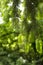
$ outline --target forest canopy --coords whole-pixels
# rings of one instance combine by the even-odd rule
[[[43,61],[43,0],[0,0],[0,65],[42,65]]]

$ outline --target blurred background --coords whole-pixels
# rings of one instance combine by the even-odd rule
[[[43,0],[0,0],[0,65],[43,65]]]

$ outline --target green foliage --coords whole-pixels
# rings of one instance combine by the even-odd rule
[[[24,1],[20,0],[0,0],[0,65],[39,65],[36,63],[40,62],[40,65],[42,65],[43,59],[43,0],[22,0]],[[1,17],[3,19],[1,22]],[[42,60],[40,60],[38,59],[42,58]],[[22,7],[21,5],[22,3]]]
[[[42,45],[43,47],[42,43],[43,44],[41,39],[37,39],[36,42],[36,47],[38,52],[41,53],[43,52],[42,49]]]

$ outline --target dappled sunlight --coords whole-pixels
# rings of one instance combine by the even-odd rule
[[[28,20],[28,23],[31,24],[33,22],[30,20]]]
[[[9,7],[13,5],[13,2],[11,2],[7,4]]]
[[[17,7],[19,10],[20,8],[21,13],[19,14],[23,15],[25,7],[23,5],[24,0],[20,0],[20,2],[18,6]]]
[[[25,0],[20,0],[22,2]]]
[[[43,65],[43,0],[0,0],[0,65]]]
[[[3,18],[4,17],[0,17],[0,24],[3,24],[4,23]]]
[[[21,15],[23,15],[24,9],[24,7],[22,3],[19,4],[19,8],[21,11]]]
[[[1,11],[0,13],[0,24],[3,24],[4,22]]]

